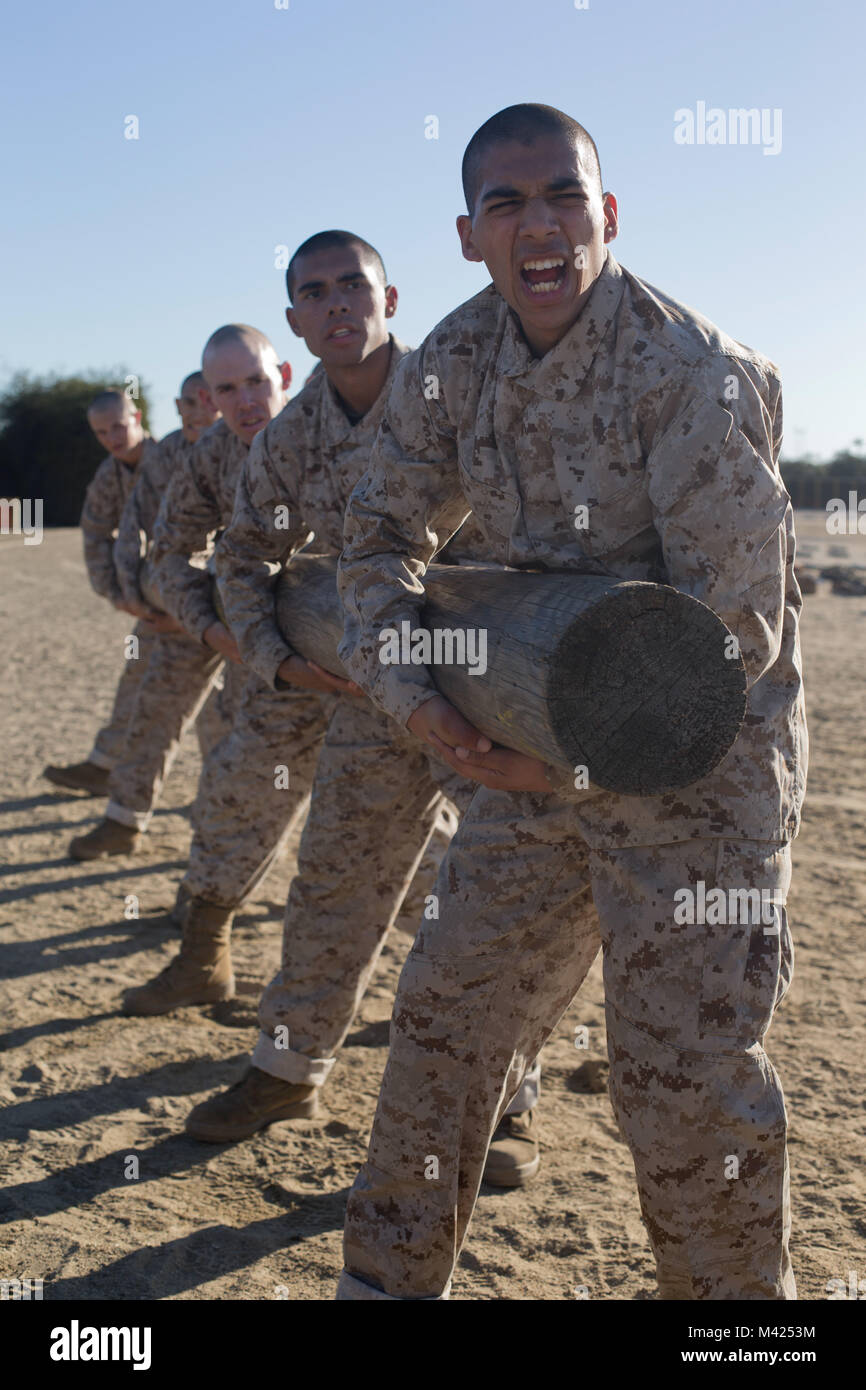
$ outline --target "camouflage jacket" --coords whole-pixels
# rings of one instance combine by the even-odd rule
[[[159,452],[159,445],[148,436],[145,440],[141,458],[138,465],[130,465],[110,455],[101,462],[87,488],[80,523],[83,535],[84,555],[91,585],[96,592],[112,601],[122,599],[122,592],[115,566],[113,551],[113,537],[118,528],[123,510],[140,470],[149,464]]]
[[[139,568],[141,559],[149,552],[156,520],[161,502],[176,467],[191,451],[193,446],[184,438],[182,430],[178,429],[165,436],[137,470],[134,484],[122,512],[113,551],[115,570],[124,597],[131,601],[144,601],[139,586]]]
[[[150,557],[154,584],[167,611],[177,618],[189,632],[201,640],[206,629],[219,619],[212,602],[212,582],[206,568],[218,533],[226,527],[232,514],[236,484],[249,449],[228,427],[222,419],[202,433],[194,446],[177,464],[161,503],[155,526]]]
[[[443,320],[398,370],[368,471],[349,501],[339,581],[347,612],[341,659],[378,705],[402,723],[433,693],[429,669],[381,664],[379,633],[405,620],[417,626],[426,565],[470,511],[484,532],[494,560],[511,565],[569,571],[595,561],[616,577],[668,583],[710,605],[736,635],[747,669],[750,702],[738,741],[711,775],[683,789],[653,797],[624,797],[591,786],[576,792],[567,776],[557,778],[557,791],[573,800],[576,827],[594,847],[649,844],[705,836],[785,841],[796,833],[804,789],[807,748],[798,631],[801,596],[794,574],[793,511],[777,467],[783,425],[778,371],[764,356],[734,341],[701,316],[633,276],[609,255],[580,317],[558,344],[541,358],[533,357],[514,316],[492,284]]]
[[[392,379],[409,349],[393,337],[388,377],[378,399],[357,423],[350,422],[324,370],[312,375],[302,390],[254,440],[239,481],[232,521],[222,537],[214,562],[226,617],[244,658],[270,686],[275,687],[277,667],[292,653],[276,626],[272,590],[275,574],[314,532],[317,554],[339,554],[342,545],[343,515],[349,496],[366,469]]]

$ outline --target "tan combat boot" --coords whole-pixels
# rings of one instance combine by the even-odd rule
[[[318,1113],[318,1087],[288,1082],[251,1066],[240,1080],[227,1090],[196,1106],[186,1118],[185,1129],[192,1137],[205,1142],[220,1143],[243,1139],[277,1121],[294,1118],[313,1117]]]
[[[182,880],[178,887],[175,903],[167,915],[168,922],[179,930],[183,930],[193,896]]]
[[[141,919],[144,925],[152,927],[170,927],[182,933],[192,896],[182,880],[178,888],[175,901],[172,907],[165,912]]]
[[[231,961],[230,940],[233,911],[200,898],[190,898],[180,952],[155,978],[143,985],[127,990],[122,998],[125,1013],[140,1015],[159,1015],[187,1005],[216,1002],[232,998],[235,992],[235,980]]]
[[[534,1120],[534,1108],[519,1114],[504,1115],[492,1137],[483,1174],[483,1181],[495,1187],[517,1187],[523,1185],[536,1175],[540,1164],[537,1127]]]
[[[63,766],[49,765],[44,769],[43,776],[55,785],[66,788],[84,791],[93,796],[106,796],[108,792],[109,770],[87,761],[81,763]]]
[[[134,853],[140,845],[141,833],[136,829],[106,817],[88,834],[76,837],[70,842],[69,851],[71,857],[80,860],[93,860],[101,857]]]

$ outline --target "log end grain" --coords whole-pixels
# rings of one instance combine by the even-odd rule
[[[672,588],[635,582],[620,585],[576,619],[560,639],[550,665],[548,697],[553,730],[572,767],[586,766],[590,784],[625,795],[652,795],[689,785],[712,771],[731,748],[741,728],[746,706],[746,675],[741,655],[732,653],[729,630],[706,605]]]

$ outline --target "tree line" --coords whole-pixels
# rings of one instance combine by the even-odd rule
[[[146,388],[123,367],[107,371],[87,371],[75,376],[35,376],[19,372],[0,394],[0,498],[42,498],[44,526],[77,526],[86,488],[104,454],[91,432],[86,419],[86,409],[97,392],[112,387],[133,393],[147,429],[149,421],[149,405]],[[846,498],[850,490],[866,492],[866,453],[861,452],[863,440],[854,440],[854,448],[841,451],[822,464],[811,459],[781,460],[781,471],[795,508],[825,508],[830,498]]]
[[[14,376],[0,396],[0,498],[42,498],[44,527],[77,526],[86,488],[105,453],[87,425],[86,411],[93,398],[102,390],[112,388],[131,393],[147,429],[150,411],[146,391],[133,373],[122,367],[107,371],[87,371],[75,376],[33,376],[23,372]]]

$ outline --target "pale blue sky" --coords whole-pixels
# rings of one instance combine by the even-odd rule
[[[866,435],[863,380],[864,22],[859,5],[801,0],[594,0],[582,11],[570,0],[290,0],[286,11],[265,0],[150,0],[144,5],[50,1],[7,10],[0,104],[4,128],[1,381],[16,369],[68,371],[126,363],[150,385],[157,434],[174,427],[173,398],[182,375],[197,366],[205,336],[226,320],[246,320],[267,332],[302,382],[313,362],[284,322],[285,288],[273,251],[329,226],[349,227],[377,245],[402,296],[394,330],[411,345],[487,280],[483,267],[462,261],[453,224],[461,205],[459,161],[470,134],[493,112],[515,101],[536,100],[559,106],[585,123],[599,144],[605,186],[618,195],[622,230],[613,251],[627,268],[716,320],[727,332],[773,357],[784,373],[787,456],[827,455]],[[781,151],[767,156],[759,145],[677,145],[674,112],[709,107],[781,110]],[[139,118],[139,140],[124,139],[124,117]],[[438,117],[439,139],[425,139],[425,119]]]

